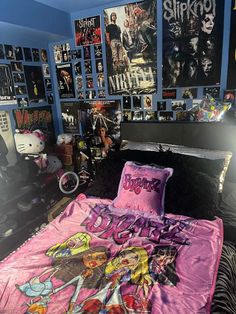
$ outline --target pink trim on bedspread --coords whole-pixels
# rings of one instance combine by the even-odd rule
[[[158,216],[129,210],[112,208],[111,201],[98,199],[87,199],[81,196],[69,204],[65,211],[36,236],[31,239],[17,251],[0,263],[0,313],[9,314],[40,313],[38,314],[89,313],[99,314],[103,313],[130,314],[138,313],[169,314],[210,313],[210,307],[215,285],[223,239],[223,225],[221,219],[217,218],[213,221],[201,220],[195,220],[185,216],[166,215],[163,220]]]

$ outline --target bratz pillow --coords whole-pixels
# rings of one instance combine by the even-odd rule
[[[138,210],[145,212],[152,213],[157,213],[160,215],[164,215],[164,204],[165,186],[168,179],[172,176],[173,170],[172,168],[158,168],[153,166],[147,165],[140,165],[129,161],[126,162],[122,172],[121,178],[118,191],[118,194],[113,203],[113,206],[117,208],[126,208]]]

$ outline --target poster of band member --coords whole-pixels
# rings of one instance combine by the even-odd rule
[[[234,0],[232,2],[231,17],[230,36],[229,52],[228,71],[227,88],[230,89],[235,89],[236,87],[236,74],[235,76],[236,70],[236,35],[235,37],[236,29],[236,1]]]
[[[44,132],[47,136],[47,140],[46,144],[49,145],[53,145],[55,142],[55,135],[52,110],[50,106],[44,106],[42,107],[29,108],[19,109],[13,110],[13,114],[15,122],[15,128],[18,129],[24,129],[32,131],[39,129]]]
[[[74,84],[73,80],[72,69],[72,64],[68,63],[69,64],[57,65],[56,68],[58,84],[59,96],[61,98],[74,98],[75,96]]]
[[[61,105],[61,113],[62,117],[63,129],[64,133],[66,133],[79,134],[80,132],[78,117],[78,102],[62,102]]]
[[[0,64],[0,105],[9,104],[17,104],[16,99],[14,91],[14,87],[10,66],[5,64]]]
[[[222,52],[223,26],[224,12],[224,0],[199,0],[195,1],[183,0],[163,0],[163,87],[205,86],[208,85],[215,85],[220,83],[220,76]]]
[[[25,65],[24,68],[25,75],[28,93],[30,103],[31,102],[38,102],[43,101],[46,99],[45,95],[44,82],[42,70],[41,66],[31,66]]]
[[[101,27],[100,16],[93,16],[95,17],[90,17],[82,19],[76,20],[74,21],[75,29],[75,36],[76,46],[81,46],[95,44],[100,44],[101,42]]]
[[[104,10],[106,49],[107,70],[109,94],[113,95],[142,94],[146,94],[155,93],[157,89],[157,37],[156,12],[156,0],[145,0],[147,1],[137,2]]]

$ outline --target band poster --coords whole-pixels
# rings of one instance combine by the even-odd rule
[[[72,69],[72,65],[71,63],[67,63],[67,64],[60,65],[56,65],[57,77],[59,93],[59,97],[62,98],[74,98],[75,96],[75,92],[73,78]]]
[[[14,89],[13,79],[12,76],[10,66],[5,64],[0,64],[0,105],[2,105],[7,104],[5,105],[12,104],[17,104]]]
[[[163,87],[203,86],[220,84],[220,77],[222,53],[223,31],[224,7],[224,0],[200,0],[196,1],[182,0],[163,0]]]
[[[106,55],[109,95],[147,94],[154,93],[157,91],[157,32],[156,9],[156,0],[145,0],[147,1],[137,2],[104,10],[106,49]]]
[[[236,70],[236,38],[235,34],[236,30],[236,1],[234,0],[232,2],[231,18],[230,35],[229,53],[228,70],[227,89],[235,89],[236,87],[236,74],[235,76]]]
[[[29,99],[30,102],[40,102],[45,101],[46,98],[45,93],[44,82],[42,70],[41,66],[38,66],[24,65],[24,69]]]
[[[94,44],[99,44],[102,42],[101,37],[101,17],[99,16],[93,16],[95,17],[91,17],[77,20],[74,21],[75,29],[75,36],[76,46],[82,46]]]

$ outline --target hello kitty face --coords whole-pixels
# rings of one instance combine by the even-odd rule
[[[45,142],[33,133],[28,133],[24,134],[16,133],[14,136],[16,147],[17,152],[21,154],[37,154],[43,151],[45,147]]]

